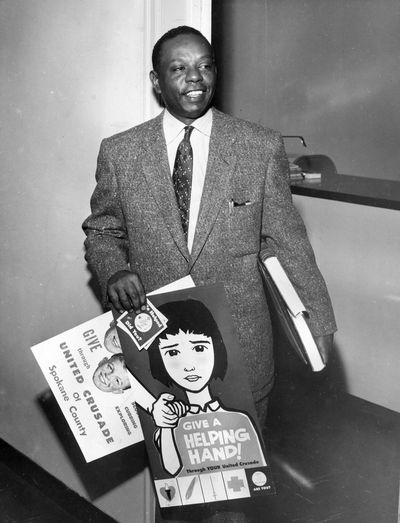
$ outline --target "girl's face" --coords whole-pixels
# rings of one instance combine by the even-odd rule
[[[166,338],[160,339],[159,348],[167,373],[176,384],[185,389],[192,392],[197,392],[202,390],[209,382],[211,378],[215,360],[213,343],[211,338],[205,335],[180,331],[175,335],[167,335]]]

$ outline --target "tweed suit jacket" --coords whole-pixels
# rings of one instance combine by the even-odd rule
[[[247,369],[255,401],[267,394],[273,382],[272,337],[270,319],[262,282],[257,265],[257,254],[265,249],[277,255],[293,282],[310,315],[309,324],[314,335],[333,333],[336,328],[330,300],[324,281],[317,267],[304,225],[293,205],[289,184],[288,163],[280,133],[231,117],[214,109],[207,168],[197,225],[191,255],[188,250],[183,233],[170,173],[161,115],[132,129],[103,140],[100,150],[96,175],[97,184],[91,200],[92,215],[82,224],[87,237],[85,242],[87,263],[100,283],[105,298],[107,281],[116,271],[129,269],[139,274],[147,292],[190,274],[196,285],[224,283]]]

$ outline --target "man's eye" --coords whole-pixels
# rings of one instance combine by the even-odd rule
[[[169,356],[173,357],[178,355],[179,353],[180,352],[176,349],[171,349],[166,352]]]
[[[118,377],[117,379],[116,377],[116,383],[119,387],[120,386],[122,385],[122,380]]]
[[[179,72],[184,70],[184,66],[180,65],[182,66],[176,66],[172,69],[174,70],[172,71]]]
[[[211,69],[212,66],[210,66],[212,65],[207,63],[205,64],[200,65],[200,69],[207,69],[205,70]]]
[[[208,348],[203,345],[197,345],[193,347],[196,352],[203,352]]]
[[[107,366],[108,370],[111,372],[112,372],[114,368],[112,363],[108,363]]]

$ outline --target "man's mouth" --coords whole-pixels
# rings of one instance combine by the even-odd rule
[[[197,99],[203,96],[204,95],[204,91],[202,90],[194,90],[186,92],[183,94],[191,99]]]
[[[188,375],[190,376],[186,376],[185,379],[190,382],[194,382],[198,381],[201,377],[202,376],[194,375]]]

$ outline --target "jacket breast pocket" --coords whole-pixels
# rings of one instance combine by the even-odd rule
[[[229,225],[229,247],[231,255],[236,257],[248,254],[258,253],[260,247],[261,225],[261,217],[262,207],[260,202],[246,202],[246,204],[235,204],[231,202],[228,219]]]

